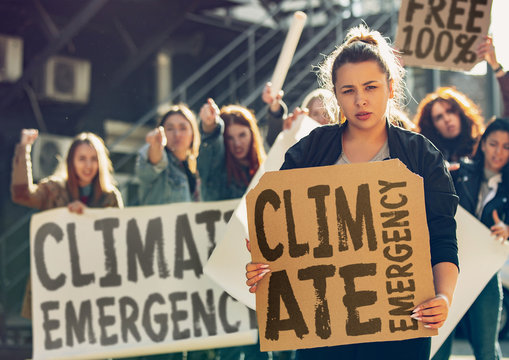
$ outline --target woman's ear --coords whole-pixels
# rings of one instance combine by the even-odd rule
[[[389,97],[390,99],[394,98],[394,81],[391,79],[389,82]]]

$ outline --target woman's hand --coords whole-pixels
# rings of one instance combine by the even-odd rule
[[[295,120],[302,114],[309,115],[309,111],[307,108],[301,109],[300,107],[296,107],[293,111],[294,112],[290,113],[284,121],[283,126],[283,130],[285,130],[290,129]]]
[[[262,100],[268,105],[269,105],[271,112],[276,113],[280,111],[281,106],[280,102],[284,94],[284,93],[281,89],[278,94],[274,95],[272,92],[272,84],[269,82],[267,82],[262,93]]]
[[[87,206],[80,201],[79,200],[75,200],[67,205],[68,209],[71,213],[82,214],[87,207]]]
[[[449,162],[446,161],[446,165],[449,171],[449,172],[456,171],[460,169],[460,163],[454,162],[449,163]]]
[[[205,133],[209,133],[213,131],[216,127],[218,123],[218,119],[220,112],[218,107],[213,99],[209,98],[205,104],[201,108],[199,113],[202,123],[202,127]]]
[[[437,294],[434,298],[428,300],[420,304],[414,309],[412,313],[411,318],[422,322],[425,328],[436,329],[440,328],[444,323],[447,318],[449,309],[449,300],[446,295],[441,294]]]
[[[161,125],[151,131],[146,135],[146,142],[152,146],[158,146],[162,147],[166,146],[167,140],[164,129]]]
[[[247,279],[246,284],[250,287],[248,292],[255,293],[256,291],[258,282],[269,272],[270,272],[269,265],[265,264],[257,263],[253,263],[251,262],[246,265],[246,277]],[[246,246],[249,252],[251,252],[251,249],[249,240],[245,238],[246,242]]]
[[[20,143],[25,146],[27,145],[31,145],[34,143],[38,136],[38,130],[36,129],[22,129],[21,132]]]
[[[476,52],[479,59],[482,59],[487,61],[494,70],[500,65],[497,60],[494,46],[492,37],[488,36],[484,36],[483,41],[479,45]]]
[[[509,236],[509,228],[504,222],[500,220],[497,210],[493,210],[492,214],[494,222],[494,225],[490,228],[492,235],[495,235],[497,239],[498,240],[503,243],[506,241]]]

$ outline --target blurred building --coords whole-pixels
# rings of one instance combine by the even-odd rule
[[[14,146],[22,128],[38,128],[41,135],[33,150],[34,176],[39,179],[51,174],[59,159],[64,157],[71,137],[81,131],[92,131],[102,136],[109,146],[125,203],[136,206],[136,181],[132,175],[136,150],[143,144],[146,132],[155,125],[159,107],[169,103],[186,102],[196,113],[209,96],[220,105],[237,102],[254,109],[262,126],[266,109],[261,100],[262,87],[270,79],[294,11],[303,10],[309,17],[284,86],[286,103],[292,108],[300,103],[305,95],[318,86],[313,68],[342,41],[348,28],[363,22],[394,39],[397,22],[399,1],[369,0],[49,0],[0,0],[0,155],[0,346],[0,358],[23,358],[31,356],[30,324],[18,316],[29,267],[29,246],[28,223],[31,211],[10,202],[10,172]],[[411,114],[424,95],[439,85],[454,84],[481,105],[486,116],[498,113],[500,104],[493,77],[474,77],[455,72],[444,72],[413,68],[408,71],[409,94],[408,109]]]

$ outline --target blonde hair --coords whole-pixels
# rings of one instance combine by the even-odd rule
[[[386,74],[388,84],[392,82],[392,87],[394,95],[389,101],[388,111],[394,108],[399,109],[404,100],[404,70],[397,58],[395,50],[391,48],[387,40],[377,31],[371,30],[366,25],[360,25],[349,30],[343,43],[332,52],[319,66],[319,80],[322,87],[331,91],[335,94],[335,82],[337,70],[342,66],[348,63],[358,63],[368,61],[376,61],[382,72]],[[345,120],[342,114],[341,122]]]
[[[330,106],[336,104],[335,97],[334,93],[329,90],[323,88],[319,88],[312,91],[308,94],[306,96],[302,102],[301,108],[308,108],[312,102],[316,100],[321,102],[328,117],[330,123],[337,123],[339,119],[339,108],[336,106]]]

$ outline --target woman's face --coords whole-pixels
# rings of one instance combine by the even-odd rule
[[[84,143],[77,146],[74,155],[74,159],[73,159],[75,171],[78,178],[79,186],[83,187],[91,184],[98,172],[98,158],[96,150],[89,144]]]
[[[335,86],[335,90],[338,103],[344,115],[349,122],[349,125],[358,130],[367,131],[376,130],[385,126],[385,115],[389,99],[392,98],[392,83],[388,83],[385,73],[381,71],[380,67],[376,61],[366,61],[358,63],[348,63],[341,66],[336,73]]]
[[[509,159],[509,133],[501,130],[497,130],[489,134],[485,140],[481,144],[481,148],[484,153],[484,164],[485,168],[494,172],[498,173],[508,163]]]
[[[241,125],[237,124],[231,124],[226,128],[225,135],[226,142],[227,146],[227,150],[239,161],[247,160],[247,156],[251,147],[252,141],[252,135],[250,130],[248,126]]]
[[[166,147],[173,152],[176,157],[182,160],[184,160],[187,155],[187,153],[191,146],[193,139],[193,132],[190,122],[182,115],[177,113],[169,116],[165,121],[163,126],[164,128],[167,141]]]
[[[452,105],[445,101],[436,101],[431,108],[431,112],[432,122],[434,126],[441,136],[447,139],[453,139],[460,135],[461,131],[461,120],[459,114],[453,110]]]
[[[320,99],[321,98],[315,98],[308,104],[309,116],[309,117],[316,121],[317,122],[322,125],[327,124],[331,121],[323,103]]]

